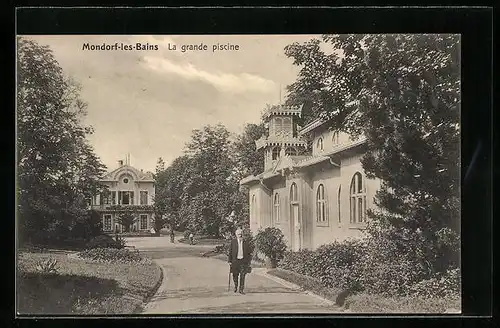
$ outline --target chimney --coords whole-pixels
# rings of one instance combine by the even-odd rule
[[[118,163],[120,167],[123,166],[123,160],[119,160]]]

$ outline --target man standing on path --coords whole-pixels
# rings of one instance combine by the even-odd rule
[[[231,242],[228,257],[228,261],[230,264],[230,272],[232,272],[235,289],[234,287],[234,292],[239,292],[240,294],[244,294],[245,280],[245,276],[249,267],[251,258],[250,249],[247,241],[243,240],[242,231],[239,227],[235,233],[236,238],[232,238]]]

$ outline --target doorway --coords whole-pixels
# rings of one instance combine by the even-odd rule
[[[291,215],[290,226],[291,230],[290,234],[291,238],[291,248],[293,251],[297,251],[301,249],[301,228],[299,216],[299,205],[297,204],[291,204]]]

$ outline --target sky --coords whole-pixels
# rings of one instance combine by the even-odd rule
[[[204,35],[104,36],[68,35],[62,36],[28,36],[42,45],[48,45],[65,73],[81,85],[81,98],[88,103],[87,114],[84,123],[94,127],[94,133],[89,139],[99,157],[110,171],[118,167],[118,161],[130,154],[130,164],[136,168],[154,172],[158,157],[162,157],[167,165],[183,153],[184,146],[189,141],[193,129],[199,129],[206,125],[223,124],[233,133],[240,133],[246,123],[258,123],[263,109],[269,104],[276,104],[284,100],[285,86],[295,81],[299,69],[284,53],[285,46],[295,42],[302,43],[319,36],[308,35]],[[142,44],[157,45],[157,50],[83,50],[84,44],[95,45],[134,45],[138,42]],[[199,45],[203,43],[208,50],[182,52],[181,46],[186,45]],[[238,45],[238,50],[213,51],[213,44]]]

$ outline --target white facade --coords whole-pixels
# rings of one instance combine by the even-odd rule
[[[266,147],[266,155],[276,153],[275,148],[280,146],[281,152],[270,161],[266,158],[266,170],[259,175],[246,177],[240,183],[249,187],[250,227],[254,234],[258,229],[272,226],[280,229],[287,239],[288,247],[293,250],[306,249],[315,249],[320,246],[331,242],[360,237],[362,231],[366,226],[366,210],[375,206],[373,199],[380,186],[380,179],[367,179],[360,161],[365,150],[365,138],[361,137],[356,140],[351,140],[348,134],[331,130],[322,120],[316,120],[297,132],[281,134],[293,137],[276,145],[276,128],[269,129],[269,137],[259,140],[257,146]],[[312,136],[312,147],[306,155],[287,154],[283,152],[283,145],[288,149],[286,142],[298,144],[306,133]],[[281,115],[276,110],[270,119]],[[296,127],[291,127],[292,131],[296,131]]]
[[[100,182],[108,187],[108,193],[95,196],[92,201],[92,209],[101,212],[103,229],[106,232],[122,232],[125,228],[119,224],[117,219],[122,209],[133,209],[137,215],[137,219],[131,228],[134,231],[146,231],[152,229],[153,210],[152,206],[154,201],[155,189],[153,176],[151,172],[144,172],[129,165],[120,164],[118,168],[107,174]]]

